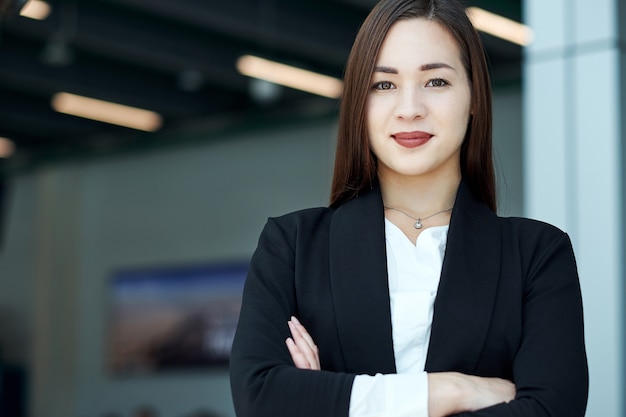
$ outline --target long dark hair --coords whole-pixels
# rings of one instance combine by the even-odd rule
[[[472,115],[461,151],[461,175],[474,197],[496,211],[496,195],[495,176],[492,157],[492,110],[491,85],[485,53],[479,36],[466,14],[463,6],[457,0],[382,0],[370,13],[359,30],[347,63],[344,78],[344,88],[340,110],[337,147],[330,203],[331,207],[335,207],[357,196],[362,190],[370,188],[376,179],[376,159],[370,149],[366,120],[366,105],[370,82],[381,46],[391,26],[400,19],[424,18],[438,22],[444,26],[455,39],[461,52],[461,58],[470,82]]]

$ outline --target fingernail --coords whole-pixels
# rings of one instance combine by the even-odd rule
[[[299,324],[300,324],[299,320],[294,316],[292,316],[291,319],[294,323]]]

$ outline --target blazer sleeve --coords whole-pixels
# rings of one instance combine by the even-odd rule
[[[513,363],[513,376],[517,391],[515,399],[509,403],[496,405],[476,412],[458,414],[464,417],[584,417],[588,393],[588,369],[584,343],[583,312],[580,287],[574,255],[568,235],[561,233],[557,238],[553,238],[550,243],[534,250],[526,278],[523,297],[523,336]]]
[[[231,390],[237,417],[291,417],[348,416],[350,395],[354,374],[296,369],[285,345],[286,338],[290,335],[287,323],[291,315],[297,314],[295,279],[296,227],[286,226],[287,222],[270,219],[261,234],[258,246],[252,258],[244,289],[242,306],[238,326],[233,344],[230,361]]]

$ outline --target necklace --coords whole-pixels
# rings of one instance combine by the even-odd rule
[[[421,217],[417,218],[399,209],[387,206],[384,206],[384,208],[392,210],[399,212],[412,219],[416,221],[415,222],[414,225],[415,229],[421,229],[423,226],[422,221],[430,218],[442,213],[451,211],[453,208],[442,210],[432,214],[425,217]]]

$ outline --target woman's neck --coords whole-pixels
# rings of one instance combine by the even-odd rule
[[[379,181],[384,204],[386,206],[409,211],[411,213],[416,216],[426,216],[430,214],[441,210],[445,210],[453,207],[461,178],[460,173],[457,175],[441,175],[425,178],[424,177],[386,176],[379,176]]]

